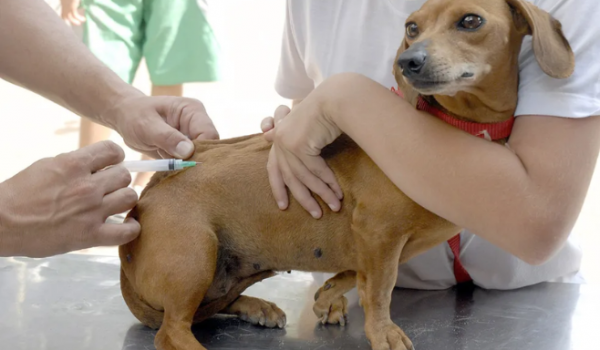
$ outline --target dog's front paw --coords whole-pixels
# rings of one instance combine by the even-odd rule
[[[320,319],[321,323],[326,324],[340,324],[343,328],[347,321],[347,308],[348,302],[346,296],[342,296],[336,298],[332,300],[328,300],[327,298],[318,298],[313,306],[313,310],[316,316]]]
[[[264,326],[270,328],[276,328],[274,327],[284,328],[286,324],[286,316],[284,312],[273,303],[257,298],[245,296],[240,296],[228,309],[228,311],[238,316],[242,320],[251,323],[251,324]]]
[[[371,343],[372,349],[375,350],[414,350],[413,344],[403,331],[398,326],[393,323],[390,323],[382,327],[367,327],[366,332],[367,337]]]

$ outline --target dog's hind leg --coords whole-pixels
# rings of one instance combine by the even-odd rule
[[[163,322],[155,338],[155,345],[158,350],[206,350],[196,339],[191,331],[191,326],[196,312],[212,282],[216,267],[218,245],[218,241],[213,232],[209,231],[204,233],[193,233],[193,241],[180,239],[176,247],[171,247],[174,254],[170,255],[168,261],[164,261],[161,270],[155,272],[155,278],[161,281],[163,289],[154,293],[160,292],[164,311]],[[179,236],[183,231],[196,228],[192,226],[179,229]]]
[[[225,296],[200,306],[196,312],[193,322],[198,323],[218,313],[237,316],[242,320],[257,325],[265,326],[271,328],[277,327],[284,328],[286,323],[286,314],[273,303],[256,298],[241,295],[247,288],[258,282],[275,275],[274,271],[264,271],[240,280],[237,284],[233,286]]]
[[[163,310],[156,310],[142,300],[132,287],[131,283],[122,269],[121,268],[120,278],[122,295],[128,307],[134,316],[146,326],[153,329],[159,329],[162,323],[164,314]]]
[[[237,316],[242,320],[251,323],[251,324],[264,326],[270,328],[276,328],[274,327],[284,328],[286,323],[286,316],[284,312],[273,303],[257,298],[242,295],[224,310],[220,313],[235,315]]]
[[[235,315],[240,316],[243,314],[238,311],[243,311],[243,304],[238,304],[237,306],[233,305],[239,302],[240,295],[249,287],[258,282],[274,276],[276,272],[270,271],[264,271],[243,279],[242,279],[228,291],[226,295],[220,298],[200,306],[196,312],[193,322],[194,324],[199,323],[218,313]],[[285,314],[283,314],[283,322],[282,326],[285,326]],[[282,323],[276,321],[275,326]],[[246,316],[251,316],[246,312]],[[256,324],[260,322],[255,322]]]
[[[348,270],[337,274],[333,277],[327,280],[324,284],[315,294],[315,302],[313,306],[313,310],[316,316],[320,319],[323,324],[339,324],[344,327],[346,325],[347,307],[348,302],[344,294],[353,289],[356,285],[356,272]]]

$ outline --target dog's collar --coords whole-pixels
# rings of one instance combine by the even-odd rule
[[[422,96],[418,96],[417,109],[428,113],[440,119],[449,124],[473,135],[490,141],[494,141],[510,137],[515,118],[514,116],[505,121],[497,123],[478,123],[466,121],[458,119],[431,105]],[[403,98],[404,97],[401,91],[392,87],[391,91]]]

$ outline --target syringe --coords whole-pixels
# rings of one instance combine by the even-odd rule
[[[184,161],[180,159],[162,159],[158,160],[151,160],[129,161],[125,161],[121,163],[125,168],[131,172],[145,172],[166,171],[170,171],[179,170],[190,167],[193,167],[197,165],[197,162],[193,161]]]

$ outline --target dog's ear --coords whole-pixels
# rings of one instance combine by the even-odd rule
[[[538,63],[543,71],[548,75],[554,78],[567,78],[573,73],[575,65],[575,58],[569,43],[562,32],[562,26],[560,22],[552,17],[549,13],[540,9],[533,4],[525,0],[506,0],[512,11],[517,28],[524,31],[524,34],[528,34],[532,35],[532,43],[535,56]]]
[[[414,90],[412,86],[406,83],[404,79],[403,74],[400,68],[397,63],[400,55],[407,50],[409,46],[404,38],[398,50],[393,64],[393,68],[392,73],[394,76],[398,86],[398,90],[402,91],[405,100],[409,102],[411,105],[416,106],[418,96],[418,92]]]

